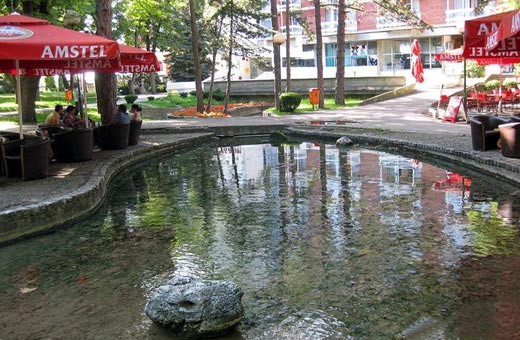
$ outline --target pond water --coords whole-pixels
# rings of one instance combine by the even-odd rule
[[[175,274],[186,273],[209,279],[232,280],[244,289],[245,320],[227,339],[329,339],[450,338],[471,339],[514,338],[520,336],[520,244],[518,215],[520,196],[513,186],[503,185],[496,179],[481,177],[466,170],[433,166],[420,156],[411,158],[375,149],[354,148],[340,151],[333,145],[306,142],[287,146],[258,144],[223,147],[209,145],[141,164],[120,174],[113,182],[106,201],[93,215],[46,235],[0,248],[0,339],[168,339],[173,337],[153,324],[143,312],[144,305],[154,288]]]

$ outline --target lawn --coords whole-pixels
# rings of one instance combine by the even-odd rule
[[[53,109],[57,103],[66,106],[73,103],[65,101],[65,96],[64,92],[40,92],[40,98],[36,102],[36,108],[46,108]],[[17,111],[17,106],[15,96],[14,94],[0,94],[0,112]],[[88,104],[96,102],[96,97],[95,93],[90,93],[86,95]]]
[[[140,101],[139,103],[146,111],[146,107],[172,108],[184,108],[195,107],[197,103],[196,97],[191,95],[184,97],[177,94],[171,94],[165,97],[146,101]],[[44,108],[53,109],[57,103],[66,106],[72,103],[66,101],[63,92],[41,92],[39,100],[35,103],[37,108]],[[270,112],[279,115],[298,114],[310,112],[318,108],[310,104],[308,98],[304,96],[300,105],[294,113],[276,111],[273,107],[267,110]],[[3,95],[0,95],[0,112],[16,111],[17,107],[14,94]],[[346,98],[346,106],[339,106],[334,103],[334,98],[325,98],[325,109],[335,109],[343,107],[350,107],[358,105],[363,100],[360,98]],[[89,108],[88,113],[89,117],[96,121],[100,121],[100,116],[96,108]],[[38,123],[44,122],[49,112],[36,113]],[[19,118],[15,115],[10,116],[0,117],[0,121],[8,121],[17,122]],[[88,93],[87,100],[89,104],[96,103],[96,98],[95,93]],[[213,100],[213,104],[217,105],[223,104],[223,100]],[[237,103],[231,99],[230,103]]]

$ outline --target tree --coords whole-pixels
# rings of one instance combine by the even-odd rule
[[[190,22],[192,44],[193,62],[195,70],[195,79],[197,102],[197,112],[204,112],[204,101],[202,87],[202,76],[200,68],[199,41],[199,37],[197,21],[197,16],[196,9],[195,0],[189,0]]]
[[[290,31],[291,16],[290,11],[290,0],[285,0],[285,5],[286,15],[285,19],[286,23],[286,74],[286,92],[290,92],[291,74],[290,50],[290,40],[291,36]]]
[[[317,57],[317,86],[319,90],[319,100],[318,107],[322,109],[324,108],[324,90],[323,67],[323,50],[322,41],[321,18],[321,7],[320,0],[314,0],[315,18],[316,45]]]
[[[100,113],[103,124],[107,124],[113,120],[115,115],[115,105],[117,97],[116,91],[117,87],[116,78],[115,74],[97,72],[95,76],[95,80],[97,99],[97,104],[98,112]],[[112,34],[111,29],[112,15],[111,0],[97,0],[96,7],[96,18],[97,30],[96,34],[111,39]]]
[[[345,31],[346,11],[345,0],[338,0],[338,17],[337,40],[336,69],[336,81],[335,100],[335,104],[340,105],[345,105],[345,48],[346,44],[345,37]]]
[[[279,96],[281,91],[281,76],[280,53],[280,45],[273,42],[273,53],[274,81],[274,98],[275,106],[276,110],[280,110],[280,100]],[[275,33],[279,32],[279,28],[277,6],[277,0],[270,0],[271,18],[272,28]]]

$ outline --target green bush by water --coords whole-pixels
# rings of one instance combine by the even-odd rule
[[[302,96],[300,94],[292,92],[288,92],[280,94],[280,110],[283,112],[293,112],[297,109],[300,104],[302,100]]]

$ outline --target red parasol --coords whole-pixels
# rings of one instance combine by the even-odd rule
[[[17,14],[0,16],[0,60],[40,60],[44,61],[63,60],[100,59],[116,59],[119,55],[118,43],[100,36],[88,34],[53,25],[48,21]]]
[[[476,60],[480,64],[510,64],[520,62],[520,53],[516,43],[516,38],[520,36],[520,32],[514,33],[515,27],[511,27],[510,33],[512,37],[505,33],[502,37],[510,43],[495,44],[495,40],[499,37],[493,37],[493,32],[498,31],[499,26],[504,19],[506,27],[509,17],[512,26],[518,25],[515,22],[518,16],[514,14],[517,11],[511,11],[483,17],[480,17],[465,21],[465,28],[463,56],[468,59]],[[494,46],[497,46],[492,50],[490,49]]]
[[[493,50],[497,47],[496,51],[503,50],[510,47],[516,46],[516,41],[517,35],[520,31],[520,9],[504,13],[503,13],[501,18],[499,27],[491,33],[487,34],[486,39],[486,50]]]
[[[412,57],[411,66],[411,70],[412,74],[418,83],[422,83],[424,80],[423,72],[424,74],[422,63],[420,57],[421,49],[419,43],[415,38],[411,46]]]
[[[48,61],[54,63],[66,60],[84,62],[102,60],[116,60],[119,56],[119,50],[117,42],[99,36],[82,33],[53,25],[47,21],[17,14],[0,16],[0,60],[14,62],[14,68],[16,75],[16,86],[17,98],[20,98],[21,91],[20,72],[20,62],[27,62],[40,60],[42,62]],[[20,138],[23,138],[21,105],[18,106]]]
[[[118,59],[68,60],[27,60],[19,61],[20,74],[27,76],[49,76],[65,74],[73,74],[86,72],[90,71],[112,73],[118,72],[125,73],[145,73],[157,72],[161,70],[161,64],[154,53],[134,47],[122,44],[118,44],[120,55]],[[16,75],[15,60],[0,60],[0,72]]]

